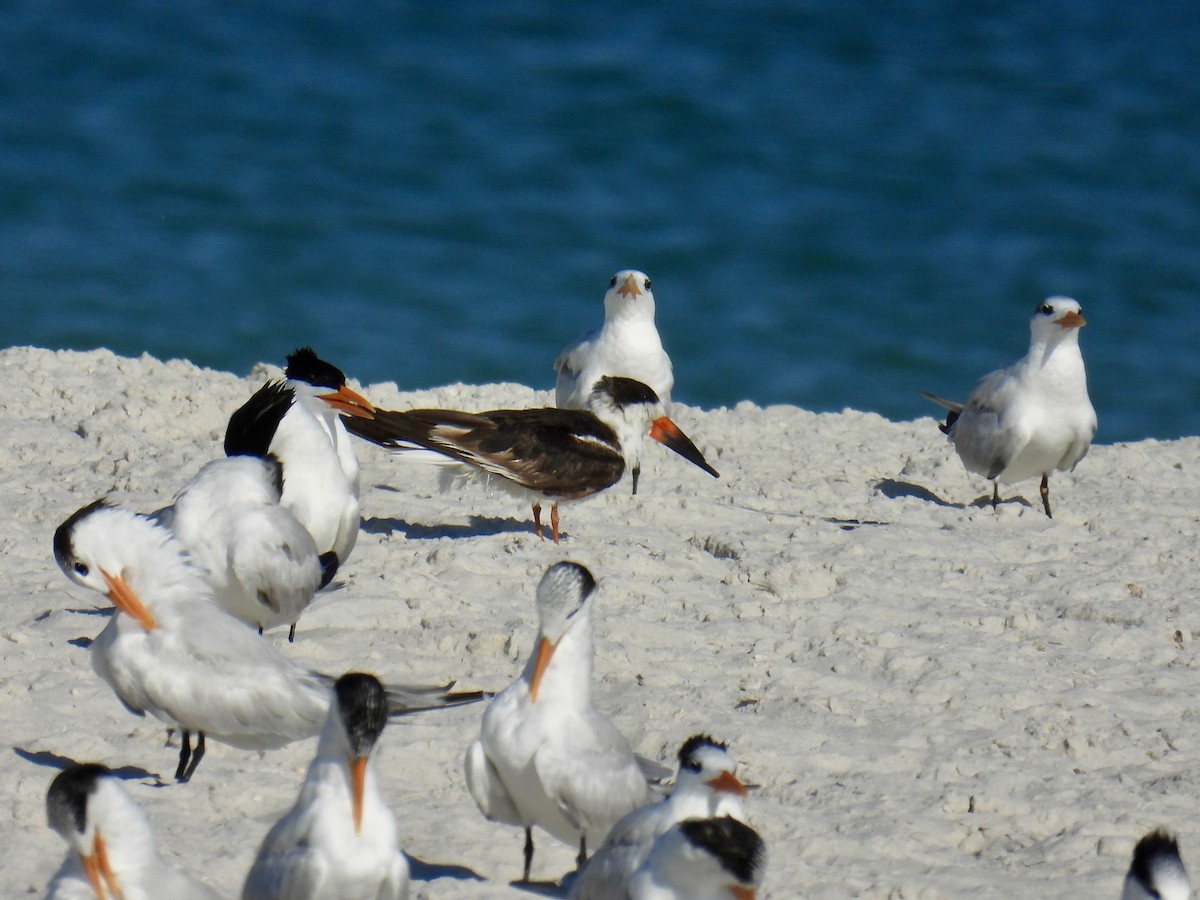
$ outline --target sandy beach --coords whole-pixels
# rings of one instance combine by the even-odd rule
[[[990,483],[966,473],[932,418],[895,423],[870,413],[813,414],[796,407],[743,404],[727,410],[674,406],[673,417],[722,474],[717,481],[657,445],[647,448],[638,496],[624,483],[592,500],[562,507],[563,544],[536,539],[527,509],[500,492],[439,493],[436,468],[403,463],[361,442],[363,529],[351,560],[301,619],[295,644],[272,632],[286,654],[324,672],[366,670],[392,681],[458,681],[463,688],[500,689],[518,674],[535,638],[534,587],[546,567],[563,558],[586,564],[601,582],[596,611],[596,698],[640,753],[671,766],[682,740],[703,731],[729,743],[743,780],[758,785],[747,802],[748,818],[769,845],[765,898],[1117,898],[1135,839],[1159,824],[1178,833],[1184,857],[1200,873],[1197,534],[1200,529],[1200,438],[1095,446],[1075,472],[1050,479],[1055,519],[1042,515],[1035,480],[1005,490],[1018,498],[990,508]],[[130,715],[92,669],[86,645],[106,624],[103,598],[69,584],[51,557],[52,531],[72,511],[101,496],[138,511],[156,510],[205,462],[219,456],[227,416],[279,368],[263,364],[245,379],[179,362],[15,347],[0,353],[0,560],[6,612],[0,631],[0,697],[6,762],[0,768],[0,846],[5,847],[6,895],[42,894],[66,851],[44,818],[45,788],[67,761],[99,761],[117,769],[153,821],[163,855],[234,898],[264,834],[294,800],[316,740],[259,755],[213,743],[192,784],[171,784],[178,749],[157,720]],[[465,789],[462,754],[478,733],[481,705],[412,717],[387,729],[374,761],[413,866],[413,897],[520,898],[521,831],[484,821]],[[353,382],[378,407],[443,406],[468,410],[549,405],[550,393],[519,385],[451,386],[417,393]],[[535,832],[534,878],[554,881],[573,868],[574,849]]]

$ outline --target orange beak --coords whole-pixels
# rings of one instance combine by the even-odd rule
[[[317,396],[339,412],[355,416],[370,419],[374,419],[375,407],[364,397],[343,385],[338,391]]]
[[[756,900],[757,895],[755,889],[741,886],[734,886],[729,889],[736,900]]]
[[[530,689],[530,702],[536,702],[541,680],[555,650],[556,644],[543,637],[539,644],[538,654]]]
[[[110,895],[117,900],[121,900],[122,894],[114,874],[107,859],[106,848],[101,836],[98,831],[95,837],[93,853],[82,857],[82,862],[85,873],[98,900],[106,900]]]
[[[124,579],[119,576],[113,576],[101,568],[101,574],[109,589],[108,596],[119,611],[128,615],[141,625],[146,631],[151,631],[157,627],[156,620],[137,595]]]
[[[368,757],[358,757],[353,760],[351,765],[352,787],[352,806],[354,825],[356,834],[360,833],[363,810],[363,802],[365,779]]]
[[[1086,325],[1086,320],[1079,312],[1073,311],[1069,311],[1054,322],[1064,328],[1078,328]]]
[[[662,416],[653,421],[650,433],[651,438],[663,444],[681,456],[704,470],[714,477],[720,477],[718,472],[708,464],[700,450],[696,446],[668,416]]]
[[[623,285],[618,290],[618,294],[633,297],[640,296],[642,292],[636,282],[635,276],[631,274],[627,278]]]
[[[741,796],[745,796],[747,792],[745,786],[732,772],[722,772],[721,775],[707,782],[708,785],[718,792],[724,792],[734,794]]]

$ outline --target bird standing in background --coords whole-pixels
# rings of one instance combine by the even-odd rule
[[[467,789],[487,819],[525,828],[523,881],[528,883],[533,853],[532,827],[537,826],[566,843],[579,847],[578,864],[585,862],[588,844],[598,847],[616,821],[650,800],[651,791],[628,742],[610,721],[591,704],[591,683],[593,659],[592,604],[597,584],[588,570],[577,563],[561,562],[548,568],[537,589],[539,637],[521,676],[497,695],[483,714],[480,738],[469,746],[465,759]]]
[[[371,898],[375,900],[403,900],[408,897],[409,865],[398,845],[396,819],[384,802],[369,758],[389,719],[384,686],[371,674],[348,673],[334,684],[334,700],[322,730],[316,756],[310,765],[294,807],[269,830],[245,882],[241,900],[315,900],[319,898]]]
[[[215,900],[220,895],[189,875],[163,861],[156,850],[151,824],[143,811],[104,765],[77,763],[56,775],[46,795],[48,823],[71,847],[66,858],[46,892],[48,900],[154,900],[161,897],[176,900]]]
[[[372,421],[353,419],[346,422],[349,432],[386,448],[402,452],[425,449],[440,455],[432,460],[454,466],[443,480],[443,488],[461,479],[495,485],[532,504],[536,533],[542,538],[541,500],[552,499],[551,522],[553,541],[560,542],[558,503],[583,499],[616,484],[629,466],[636,466],[647,434],[715,477],[719,476],[692,441],[665,415],[655,393],[644,384],[627,378],[603,377],[596,383],[586,411],[549,408],[469,413],[436,409],[377,411]]]
[[[921,391],[926,398],[950,410],[943,429],[968,471],[983,475],[994,482],[993,505],[999,503],[999,482],[1012,483],[1041,475],[1040,491],[1045,513],[1051,518],[1048,477],[1055,470],[1070,471],[1087,453],[1098,421],[1088,395],[1084,364],[1079,347],[1079,329],[1086,324],[1079,304],[1071,298],[1053,297],[1039,305],[1031,321],[1031,343],[1027,356],[982,378],[965,405]]]
[[[594,385],[603,376],[620,376],[635,379],[650,387],[669,412],[674,381],[671,360],[663,348],[655,322],[655,302],[650,279],[645,273],[635,270],[623,270],[613,275],[604,298],[605,318],[602,327],[569,344],[555,360],[556,380],[556,407],[586,410]],[[641,464],[635,464],[632,471],[632,492],[636,494]]]

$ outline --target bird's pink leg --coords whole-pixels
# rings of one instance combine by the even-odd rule
[[[553,541],[556,545],[559,544],[559,511],[557,501],[552,505],[551,512],[551,521]]]
[[[543,530],[541,520],[541,505],[537,503],[532,504],[532,509],[535,525],[535,531],[540,540],[544,540]]]

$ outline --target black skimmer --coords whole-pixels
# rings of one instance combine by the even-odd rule
[[[618,483],[627,468],[638,465],[643,441],[647,434],[715,477],[720,476],[695,445],[664,412],[655,392],[643,383],[628,378],[602,376],[590,394],[587,411],[551,408],[489,411],[474,413],[437,409],[398,411],[377,410],[373,419],[345,419],[348,431],[385,448],[401,451],[423,448],[446,457],[464,477],[496,484],[532,502],[536,534],[542,538],[541,500],[552,500],[551,521],[553,541],[560,542],[558,503],[586,498]]]

